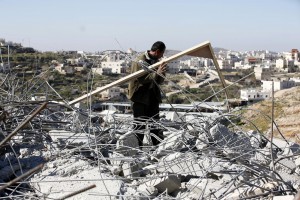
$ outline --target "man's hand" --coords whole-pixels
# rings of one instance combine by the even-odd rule
[[[165,74],[167,70],[168,69],[167,64],[168,63],[164,62],[158,67],[157,72],[159,74],[165,75]]]

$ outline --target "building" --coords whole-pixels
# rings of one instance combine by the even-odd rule
[[[112,69],[110,68],[103,68],[99,67],[97,68],[91,68],[92,72],[100,75],[107,75],[112,74]]]
[[[101,64],[101,68],[109,68],[111,69],[111,73],[114,74],[121,74],[126,73],[126,66],[127,66],[124,60],[121,60],[117,61],[110,61],[102,62]]]
[[[168,73],[173,74],[175,74],[179,72],[180,66],[180,61],[176,59],[177,60],[174,60],[170,62],[167,63],[168,69]]]
[[[293,49],[291,50],[292,58],[294,61],[299,61],[299,54],[300,54],[298,50],[299,49]]]
[[[121,92],[121,88],[119,87],[114,87],[110,88],[100,93],[101,94],[101,98],[104,99],[110,99],[115,97],[119,97]]]
[[[233,67],[233,62],[230,61],[232,60],[224,59],[218,59],[217,61],[220,68],[221,69],[232,69]]]
[[[272,74],[272,72],[270,68],[262,67],[254,67],[255,77],[258,80],[265,80],[269,79]]]
[[[66,71],[64,69],[64,65],[62,64],[55,64],[54,70],[58,71],[60,74],[66,74]]]
[[[280,80],[266,81],[266,80],[261,82],[263,83],[262,87],[264,91],[272,91],[272,84],[274,81],[274,91],[282,90],[283,89],[287,89],[295,86],[296,85],[294,80]]]
[[[255,89],[242,89],[240,92],[240,97],[242,100],[251,101],[258,101],[266,99],[270,97],[270,95],[271,91],[259,91]]]
[[[287,63],[285,59],[284,58],[280,58],[276,60],[276,68],[280,71],[284,71],[287,66]]]
[[[253,57],[248,57],[247,59],[247,63],[248,63],[253,66],[254,65],[261,64],[262,63],[262,59],[261,58]]]

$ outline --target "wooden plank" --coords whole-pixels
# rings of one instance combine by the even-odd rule
[[[161,63],[165,62],[169,62],[173,60],[177,59],[185,55],[200,57],[214,59],[214,54],[211,48],[210,41],[206,41],[202,43],[188,49],[163,60],[154,64],[148,67],[151,69],[154,69],[158,67]],[[120,79],[116,81],[99,88],[89,93],[75,99],[69,102],[70,106],[85,99],[87,99],[93,95],[100,92],[104,91],[112,87],[123,84],[133,79],[138,78],[146,74],[148,72],[143,69],[138,71]],[[221,74],[218,71],[219,75]]]
[[[212,57],[213,57],[212,59],[215,67],[217,71],[219,77],[225,92],[226,99],[228,99],[228,92],[227,92],[225,80],[221,72],[219,65],[215,56],[214,53],[212,53]],[[229,113],[230,109],[228,101],[226,101],[227,106],[226,104],[227,110]],[[209,43],[209,45],[210,51],[213,52],[213,48],[212,47]]]

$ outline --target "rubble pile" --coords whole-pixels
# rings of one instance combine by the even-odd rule
[[[96,120],[92,113],[85,113],[76,110],[69,112],[53,112],[51,108],[58,106],[50,102],[47,107],[14,136],[1,148],[0,173],[0,179],[3,184],[17,177],[41,163],[45,163],[42,170],[16,184],[1,191],[1,196],[8,196],[21,199],[25,197],[38,198],[59,198],[91,185],[95,183],[96,187],[76,195],[75,199],[121,198],[140,199],[163,199],[232,199],[280,196],[293,197],[300,188],[300,149],[298,144],[277,139],[273,141],[273,149],[269,148],[271,141],[255,131],[247,132],[231,129],[216,120],[209,124],[200,116],[195,116],[191,123],[185,122],[173,124],[164,119],[160,120],[160,127],[164,132],[165,137],[158,146],[152,146],[150,139],[151,130],[137,131],[132,128],[134,123],[133,119],[119,114],[109,117],[110,121],[103,120],[104,116]],[[12,114],[2,123],[1,134],[3,139],[14,129],[38,106],[37,102],[28,102],[25,106],[16,104],[6,111]],[[136,134],[146,134],[144,141],[145,146],[139,147]],[[83,114],[86,118],[79,118]]]
[[[63,199],[67,198],[80,199],[269,199],[293,199],[300,187],[300,145],[283,139],[269,138],[255,130],[246,132],[238,128],[230,118],[221,115],[208,117],[200,114],[186,113],[185,120],[179,120],[175,123],[162,117],[160,121],[152,126],[150,121],[146,130],[134,130],[135,120],[129,115],[108,113],[104,116],[87,110],[79,109],[48,100],[44,102],[32,101],[22,101],[20,96],[17,101],[8,98],[12,96],[2,94],[2,103],[0,111],[0,197],[15,199]],[[161,129],[164,134],[164,138],[159,145],[153,146],[150,139],[152,127]],[[136,134],[145,134],[143,147],[139,147]],[[41,164],[44,166],[32,173],[25,174]]]

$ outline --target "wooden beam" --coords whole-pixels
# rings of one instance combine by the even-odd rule
[[[148,67],[151,69],[154,69],[158,67],[161,63],[166,62],[166,63],[179,58],[186,55],[206,58],[215,59],[214,52],[213,52],[209,41],[206,41],[202,43],[188,49],[163,60],[154,64]],[[116,81],[99,88],[91,92],[73,100],[68,103],[72,105],[85,99],[87,99],[93,95],[97,93],[101,92],[115,86],[123,84],[133,79],[138,78],[146,74],[148,72],[143,69],[138,71],[120,79]],[[219,68],[217,68],[217,70],[220,77],[220,75]],[[224,85],[222,81],[223,86],[223,88],[225,83],[224,81]],[[216,65],[215,61],[214,62]]]
[[[214,58],[212,58],[214,65],[216,69],[222,85],[224,89],[225,93],[226,99],[228,99],[228,92],[227,92],[225,80],[222,74],[218,63],[213,51],[213,49],[211,45],[212,44],[209,44],[210,52],[212,52],[212,57]],[[228,111],[230,111],[230,109],[228,101],[226,101],[227,112]]]
[[[15,128],[13,132],[12,132],[7,136],[0,142],[0,148],[7,142],[15,135],[17,134],[20,129],[21,129],[28,123],[38,114],[43,110],[46,108],[47,104],[47,102],[45,102],[31,114],[28,115],[26,119],[22,121],[22,123]]]
[[[17,177],[11,181],[6,183],[0,187],[0,191],[1,191],[12,185],[16,183],[22,179],[27,177],[39,170],[43,167],[43,164],[41,164],[37,166],[23,174],[18,177]]]

